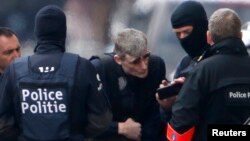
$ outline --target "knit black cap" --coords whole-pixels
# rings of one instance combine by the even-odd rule
[[[63,51],[65,51],[65,47],[66,31],[67,30],[66,23],[66,17],[63,11],[58,7],[54,5],[48,5],[39,10],[40,11],[36,14],[35,23],[35,28],[34,32],[38,42],[38,46],[40,44],[47,43],[56,44],[62,46]]]
[[[208,22],[206,13],[203,7],[200,2],[194,1],[184,1],[176,8],[171,17],[171,21],[173,29],[174,28],[179,28],[183,26],[191,25],[193,26],[193,30],[191,34],[187,37],[183,39],[180,39],[181,44],[185,51],[192,57],[196,57],[202,54],[207,47],[208,45],[206,39],[206,33],[208,29]]]
[[[208,21],[207,20],[207,16],[205,11],[203,7],[200,2],[194,1],[185,1],[179,5],[175,10],[171,17],[172,26],[173,28],[177,28],[186,25],[195,25],[200,23],[205,24],[207,25]]]

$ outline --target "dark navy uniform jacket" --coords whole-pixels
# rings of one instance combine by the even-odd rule
[[[97,58],[90,61],[94,64],[101,76],[107,96],[110,102],[113,115],[113,121],[108,131],[101,136],[100,135],[100,139],[109,139],[109,137],[117,137],[121,139],[124,138],[118,135],[118,122],[123,122],[130,118],[142,124],[142,141],[154,141],[158,140],[159,136],[160,117],[159,112],[159,106],[155,98],[156,90],[163,79],[165,79],[165,65],[162,59],[154,55],[150,56],[149,61],[149,72],[147,77],[142,79],[125,74],[121,66],[117,64],[114,60],[112,55],[108,54],[103,56],[101,60]]]
[[[210,124],[243,124],[250,115],[250,99],[247,95],[250,91],[250,59],[245,47],[241,39],[235,38],[228,38],[217,43],[212,46],[208,53],[210,57],[200,62],[191,72],[187,78],[182,88],[172,109],[173,114],[170,123],[171,125],[177,132],[182,133],[194,126],[196,127],[194,138],[195,141],[207,141],[207,126]],[[243,94],[243,97],[240,95]]]
[[[34,55],[21,58],[17,60],[9,66],[1,78],[0,91],[0,141],[10,141],[10,137],[14,137],[16,132],[19,140],[24,141],[38,140],[41,141],[59,141],[63,140],[78,141],[82,141],[85,137],[97,135],[101,133],[107,128],[111,121],[111,114],[104,97],[102,93],[103,92],[99,78],[92,64],[86,59],[82,58],[75,54],[65,53],[65,43],[67,30],[66,17],[62,9],[54,5],[47,5],[39,10],[36,15],[34,32],[37,40],[37,44],[34,50]]]
[[[75,68],[71,68],[67,61],[63,62],[62,61],[64,54],[62,50],[62,46],[51,43],[46,43],[37,45],[35,54],[29,57],[28,58],[28,64],[23,64],[28,66],[30,71],[29,75],[36,75],[35,79],[30,81],[25,87],[21,89],[21,84],[16,79],[15,72],[22,73],[17,67],[16,64],[21,60],[17,60],[9,66],[3,75],[0,87],[0,136],[12,136],[10,135],[12,129],[17,129],[19,137],[25,140],[44,140],[48,139],[59,140],[63,139],[68,140],[83,140],[84,137],[93,136],[105,130],[111,119],[111,115],[104,97],[103,96],[101,88],[97,88],[100,86],[100,82],[97,81],[98,77],[94,67],[89,61],[76,55],[76,63]],[[62,65],[64,69],[75,70],[72,74],[60,74],[63,75],[69,75],[73,77],[73,86],[66,85],[65,87],[54,88],[54,84],[61,84],[61,79],[58,79],[58,82],[51,83],[46,81],[43,76],[47,70],[48,74],[52,76],[56,74],[56,72],[62,68]],[[50,134],[56,132],[48,127],[56,127],[61,118],[67,118],[65,124],[61,125],[59,128],[67,127],[68,133],[63,132],[58,135]],[[46,89],[32,89],[35,83],[41,83]],[[53,118],[53,116],[59,118],[52,123],[49,123],[50,120],[45,120],[46,118]],[[67,116],[63,116],[62,114],[54,114],[56,113],[60,113],[60,109],[62,113],[67,110]],[[66,99],[66,107],[62,101]],[[65,96],[63,90],[58,88],[66,89]],[[31,117],[29,123],[27,115]],[[62,103],[64,105],[58,105]],[[45,118],[39,118],[43,116]],[[36,125],[42,125],[37,127]],[[29,124],[24,124],[25,122]]]

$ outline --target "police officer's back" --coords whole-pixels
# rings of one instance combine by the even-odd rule
[[[97,79],[97,75],[94,68],[89,61],[74,54],[65,53],[66,23],[66,17],[62,10],[55,6],[46,6],[37,13],[35,23],[35,34],[38,41],[34,51],[34,55],[16,60],[7,70],[3,76],[3,80],[0,87],[1,91],[0,102],[0,126],[1,136],[7,136],[7,130],[10,131],[15,128],[19,130],[19,139],[24,140],[41,140],[43,141],[54,140],[58,141],[63,140],[84,140],[84,136],[93,136],[98,134],[105,130],[111,119],[110,114],[103,96],[101,93],[102,89]],[[5,124],[6,118],[14,118],[14,123]]]
[[[208,53],[209,58],[205,59],[196,66],[186,81],[173,107],[173,115],[170,121],[167,132],[167,136],[169,140],[180,140],[181,138],[187,141],[191,140],[196,141],[207,141],[207,136],[210,132],[209,130],[207,133],[208,125],[215,124],[243,124],[250,117],[250,98],[248,94],[250,91],[250,59],[245,47],[241,39],[241,23],[237,14],[233,11],[229,9],[219,9],[212,14],[209,21],[209,30],[207,34],[208,43],[212,45]]]

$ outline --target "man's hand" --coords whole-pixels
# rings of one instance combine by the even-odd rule
[[[171,109],[171,108],[174,103],[176,99],[176,96],[173,96],[166,99],[161,100],[160,101],[159,96],[157,92],[156,95],[155,94],[157,102],[161,105],[160,106],[167,110]],[[162,80],[162,82],[159,87],[161,88],[164,87],[171,85],[179,84],[182,83],[180,84],[184,83],[185,79],[185,77],[180,77],[176,79],[175,79],[169,83],[168,81],[164,80]]]
[[[126,137],[133,140],[140,141],[141,139],[141,124],[137,122],[135,122],[132,118],[128,118],[125,122],[119,122],[118,125],[118,133],[125,136]]]
[[[159,103],[161,107],[167,110],[170,110],[176,99],[176,96],[174,96],[164,99],[160,100],[162,99],[159,99],[158,93],[156,93],[156,99],[158,103]]]
[[[185,80],[185,77],[180,77],[176,79],[174,79],[171,83],[171,85],[178,84],[183,84]]]

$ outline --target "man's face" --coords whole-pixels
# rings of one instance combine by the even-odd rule
[[[176,34],[178,39],[182,39],[186,37],[191,34],[193,30],[193,26],[189,25],[185,26],[183,26],[179,28],[174,28],[173,30]]]
[[[148,74],[148,65],[150,53],[149,51],[145,51],[145,53],[141,56],[137,58],[134,57],[127,54],[126,54],[124,58],[122,59],[120,58],[119,60],[121,61],[117,64],[120,64],[122,67],[125,73],[130,75],[135,76],[139,78],[145,78]]]
[[[20,44],[16,36],[14,35],[10,36],[12,37],[7,37],[2,35],[1,37],[0,35],[0,72],[2,73],[7,66],[15,59],[21,56],[20,48]]]

